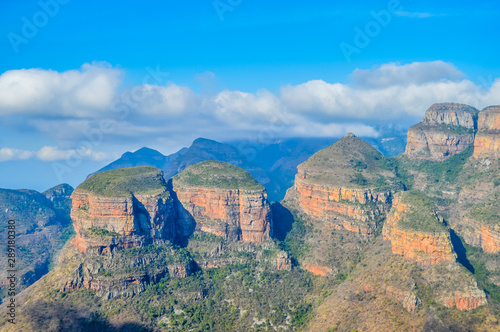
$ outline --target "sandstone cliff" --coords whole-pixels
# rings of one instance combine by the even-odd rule
[[[474,135],[477,124],[477,118],[478,110],[470,106],[459,104],[449,103],[433,104],[426,112],[423,120],[418,124],[410,128],[408,132],[407,145],[405,153],[408,157],[414,159],[443,160],[453,155],[463,151],[474,142]]]
[[[271,227],[271,212],[264,187],[254,180],[249,173],[233,165],[227,163],[215,161],[205,161],[187,168],[172,179],[172,186],[180,205],[179,209],[180,228],[181,236],[189,235],[194,230],[214,234],[233,241],[241,240],[242,241],[261,242],[268,238]]]
[[[486,108],[479,113],[478,126],[478,132],[475,139],[474,146],[474,156],[476,159],[487,158],[495,159],[500,158],[500,106],[492,106]]]
[[[456,260],[456,255],[453,249],[449,233],[444,225],[442,220],[437,213],[433,202],[422,193],[413,191],[406,191],[396,195],[393,201],[391,212],[388,216],[383,231],[383,236],[385,240],[390,240],[392,245],[392,252],[417,262],[423,265],[434,265],[444,261],[452,262]]]
[[[367,143],[351,134],[348,135],[329,147],[320,151],[299,166],[294,185],[287,193],[286,201],[295,201],[294,204],[308,216],[336,227],[337,226],[365,236],[372,236],[375,232],[388,207],[390,199],[394,192],[403,188],[390,166],[382,155]]]
[[[112,251],[116,247],[126,248],[142,246],[147,244],[165,241],[173,241],[175,233],[175,216],[174,203],[169,193],[161,171],[153,167],[135,167],[118,169],[95,174],[76,188],[72,195],[73,205],[71,216],[77,236],[72,241],[82,252],[92,249],[100,253]]]
[[[496,198],[492,198],[475,206],[464,216],[459,220],[458,224],[460,233],[467,243],[472,246],[481,248],[488,253],[496,253],[500,252],[500,208]]]

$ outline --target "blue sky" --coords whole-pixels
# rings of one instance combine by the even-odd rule
[[[45,189],[61,180],[76,185],[88,174],[124,152],[146,145],[168,154],[201,136],[222,140],[257,137],[262,128],[270,128],[275,118],[285,123],[285,131],[273,131],[273,136],[338,136],[351,129],[368,136],[377,136],[373,124],[397,123],[408,125],[418,120],[433,102],[450,101],[469,103],[479,108],[498,102],[496,79],[500,76],[499,55],[500,5],[497,1],[458,2],[454,1],[262,1],[258,0],[134,1],[107,2],[68,0],[23,1],[3,0],[0,5],[0,187]],[[115,102],[134,92],[146,97],[135,98],[126,117],[120,119],[112,109]],[[53,170],[54,163],[61,162],[80,151],[80,162],[61,178]],[[89,139],[87,134],[109,119],[114,129],[106,132],[97,144],[81,144]],[[350,45],[358,50],[347,59],[340,45]],[[363,45],[355,43],[358,32],[369,29]],[[373,14],[390,13],[384,24],[379,24]],[[384,100],[368,103],[377,96],[383,96]],[[156,80],[151,72],[162,74]],[[36,32],[28,30],[33,23]]]

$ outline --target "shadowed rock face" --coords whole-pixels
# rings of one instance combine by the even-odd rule
[[[86,252],[89,248],[97,250],[99,253],[112,251],[116,247],[126,248],[135,247],[157,242],[174,240],[175,228],[175,212],[173,200],[168,191],[161,171],[153,167],[134,167],[114,170],[96,174],[83,183],[72,194],[73,206],[71,212],[71,217],[77,235],[72,241],[82,252]],[[106,184],[105,191],[93,190],[98,182]],[[152,183],[152,186],[142,188],[143,184]],[[119,190],[110,190],[114,186],[119,186]],[[92,179],[96,184],[88,184]]]
[[[478,132],[475,139],[474,148],[474,156],[476,159],[489,158],[495,159],[500,157],[500,106],[492,106],[486,108],[479,113],[478,126]]]
[[[261,242],[269,237],[271,220],[271,213],[265,189],[260,185],[245,171],[235,166],[223,162],[207,161],[195,165],[180,173],[172,179],[173,190],[182,206],[179,213],[182,225],[181,230],[184,236],[188,235],[189,231],[182,231],[183,227],[194,228],[200,231],[213,234],[235,241],[239,240],[254,242]]]
[[[459,104],[449,103],[433,104],[426,112],[424,119],[418,124],[410,128],[408,132],[407,146],[405,153],[409,158],[415,159],[438,160],[443,160],[453,155],[463,151],[474,142],[474,135],[476,127],[478,110],[470,106]]]
[[[396,195],[391,212],[388,216],[383,231],[383,239],[391,241],[393,253],[400,255],[417,262],[422,265],[435,265],[441,262],[453,262],[457,259],[453,248],[448,230],[446,229],[437,215],[433,216],[433,213],[425,213],[420,202],[412,204],[412,201],[420,199],[418,196],[409,198],[413,194],[409,192],[404,192]],[[410,226],[404,225],[409,222],[414,223]],[[419,223],[414,222],[419,219]]]

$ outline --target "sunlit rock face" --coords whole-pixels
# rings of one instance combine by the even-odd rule
[[[479,113],[478,126],[478,131],[476,135],[474,146],[474,157],[477,159],[489,158],[494,159],[500,158],[500,106],[492,106],[486,108]]]
[[[412,159],[439,160],[444,160],[452,156],[465,150],[474,143],[474,136],[477,125],[478,110],[470,106],[461,104],[449,103],[433,104],[426,112],[424,119],[418,124],[410,128],[408,132],[407,145],[405,155]]]
[[[181,236],[186,236],[195,229],[207,233],[214,234],[235,241],[262,242],[269,238],[271,226],[271,210],[264,187],[254,180],[249,173],[233,165],[227,163],[215,161],[205,161],[192,166],[175,176],[172,180],[173,189],[181,206],[178,210]]]
[[[116,248],[123,248],[138,247],[153,243],[168,241],[173,242],[175,234],[175,224],[176,218],[173,200],[163,179],[162,171],[153,167],[133,167],[114,170],[96,174],[88,179],[75,189],[72,195],[72,204],[71,217],[76,233],[73,243],[84,253],[91,249],[101,253],[109,252]]]
[[[295,178],[294,186],[288,190],[285,200],[290,202],[307,215],[319,221],[328,223],[368,237],[374,235],[390,205],[390,199],[396,191],[401,190],[401,186],[392,169],[385,164],[385,157],[376,150],[369,144],[349,133],[343,138],[327,148],[318,152],[306,161],[298,166],[298,172]]]

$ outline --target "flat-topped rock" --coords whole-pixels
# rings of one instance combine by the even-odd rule
[[[238,167],[224,162],[216,161],[204,161],[187,168],[172,178],[172,186],[181,205],[179,209],[179,224],[181,225],[180,236],[188,236],[194,229],[217,235],[234,241],[238,240],[256,242],[261,242],[269,237],[271,222],[270,204],[267,200],[267,194],[264,187],[255,180],[249,173]]]
[[[433,104],[426,112],[423,120],[418,124],[410,128],[408,132],[407,143],[405,154],[412,159],[439,160],[444,160],[458,153],[462,152],[474,143],[474,135],[477,125],[478,110],[470,106],[461,104],[449,103]]]
[[[173,241],[175,232],[175,213],[173,201],[164,180],[162,171],[154,167],[142,167],[122,168],[95,174],[78,186],[72,194],[73,206],[71,212],[71,217],[77,235],[72,242],[84,253],[90,248],[96,248],[99,252],[109,251],[116,247],[136,247],[159,241]]]

